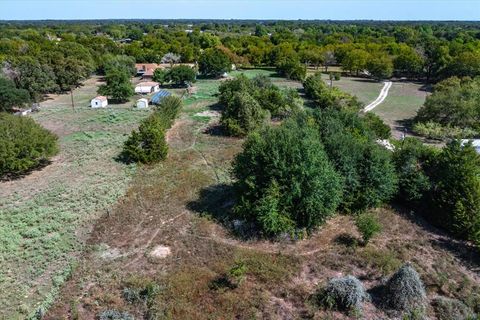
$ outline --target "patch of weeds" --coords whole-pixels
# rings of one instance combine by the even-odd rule
[[[133,276],[125,281],[123,291],[123,296],[126,301],[130,303],[146,303],[150,301],[157,295],[160,290],[160,286],[150,279],[145,277],[137,276]]]
[[[101,320],[134,320],[133,316],[126,312],[121,312],[117,310],[105,310],[98,314],[98,319]]]
[[[216,290],[225,289],[234,289],[240,286],[244,281],[246,277],[247,269],[245,263],[241,262],[236,262],[228,271],[228,272],[220,276],[212,281],[210,285],[209,284],[210,289]]]
[[[378,250],[374,248],[367,247],[362,250],[357,252],[366,265],[371,267],[377,270],[383,275],[390,274],[401,266],[402,262],[398,259],[393,251],[387,250]]]
[[[372,213],[363,213],[358,215],[355,220],[355,224],[358,230],[362,234],[363,245],[366,246],[372,237],[381,232],[381,226],[377,216]]]
[[[445,297],[438,297],[432,300],[432,305],[436,315],[439,320],[456,320],[475,319],[476,316],[470,308],[460,301],[458,300]]]

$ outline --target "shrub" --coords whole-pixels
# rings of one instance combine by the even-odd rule
[[[381,226],[378,220],[377,216],[371,213],[364,213],[356,216],[355,224],[357,228],[362,235],[364,245],[368,244],[369,240],[375,235],[381,232]]]
[[[0,177],[22,174],[40,165],[59,152],[58,137],[38,124],[31,117],[20,117],[4,113],[0,113]]]
[[[134,320],[133,316],[126,312],[122,312],[115,310],[105,310],[98,315],[98,319],[101,320]]]
[[[425,202],[428,193],[432,186],[430,178],[425,171],[425,167],[433,160],[434,156],[435,150],[430,147],[426,146],[419,140],[415,138],[407,138],[396,144],[393,155],[393,159],[397,172],[399,183],[399,191],[396,197],[403,203],[418,208]]]
[[[14,107],[22,106],[29,102],[30,100],[29,92],[24,89],[20,89],[16,88],[15,83],[12,81],[4,78],[0,76],[0,112],[5,111],[10,111]]]
[[[268,235],[277,235],[283,232],[292,231],[296,228],[305,228],[310,229],[324,222],[326,218],[333,214],[341,198],[341,177],[335,172],[328,159],[319,140],[318,135],[313,128],[300,125],[294,121],[287,121],[279,127],[268,127],[257,133],[250,135],[244,145],[244,150],[236,157],[233,167],[233,171],[237,180],[236,185],[239,200],[233,210],[241,217],[254,222]]]
[[[426,303],[426,294],[423,283],[415,269],[408,263],[404,265],[391,277],[386,285],[386,291],[385,298],[388,306],[395,310],[407,312],[415,312],[415,310],[424,310]]]
[[[122,156],[125,160],[133,162],[150,163],[154,163],[166,159],[168,151],[168,145],[166,141],[166,131],[173,123],[181,108],[182,103],[180,98],[174,96],[170,96],[164,98],[158,106],[156,111],[140,123],[138,130],[133,130],[123,146]]]
[[[158,117],[159,116],[160,120],[164,121],[164,125],[167,129],[171,127],[179,114],[182,106],[182,101],[180,97],[174,96],[168,96],[163,98],[156,107]]]
[[[363,117],[363,121],[370,131],[374,133],[376,138],[381,139],[389,139],[391,136],[391,130],[389,126],[385,124],[381,118],[377,115],[371,112],[367,112]]]
[[[166,130],[164,125],[158,114],[154,113],[144,120],[141,123],[138,130],[133,130],[130,136],[124,144],[123,155],[127,161],[146,163],[154,163],[165,159],[168,152],[168,146],[165,139]]]
[[[437,297],[432,301],[432,305],[435,311],[436,316],[440,320],[463,320],[474,319],[477,317],[470,308],[460,301],[458,300],[445,297]]]
[[[329,157],[336,169],[345,179],[343,196],[341,208],[348,212],[356,212],[377,206],[393,197],[397,189],[397,179],[390,152],[376,144],[373,134],[356,112],[331,109],[315,110],[313,114],[314,122],[320,133],[322,142]]]
[[[320,302],[322,305],[330,309],[334,308],[340,310],[361,310],[363,302],[369,298],[367,293],[362,283],[356,278],[352,276],[345,276],[347,277],[334,278],[330,280],[325,288],[319,293]]]
[[[457,139],[476,137],[479,133],[478,131],[468,127],[464,128],[456,127],[449,125],[442,125],[438,123],[430,121],[425,122],[418,122],[414,124],[413,129],[414,132],[422,136],[432,139],[442,140],[446,138],[459,138]]]

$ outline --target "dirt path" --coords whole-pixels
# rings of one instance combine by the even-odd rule
[[[391,88],[392,84],[392,82],[390,81],[386,81],[384,84],[384,86],[381,91],[378,97],[372,102],[364,108],[365,113],[366,112],[370,111],[383,102],[388,95],[389,89]]]

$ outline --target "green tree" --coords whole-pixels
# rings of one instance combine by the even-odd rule
[[[11,111],[13,107],[17,107],[22,106],[30,101],[30,97],[28,91],[24,89],[20,89],[16,88],[15,83],[7,79],[0,77],[0,112],[5,111]]]
[[[19,59],[15,64],[16,76],[15,81],[18,87],[29,91],[32,100],[39,101],[43,94],[56,91],[59,87],[56,83],[56,77],[51,67],[34,60],[29,57]]]
[[[457,127],[462,129],[469,128],[480,132],[480,108],[477,107],[480,103],[480,77],[473,79],[461,79],[454,77],[438,83],[435,87],[433,94],[428,96],[423,106],[418,111],[415,121],[421,123],[433,122],[448,127]]]
[[[432,187],[429,197],[430,208],[426,213],[431,222],[442,227],[463,238],[474,241],[480,246],[480,157],[471,145],[461,146],[460,142],[454,140],[448,144],[436,158],[434,162],[429,166],[429,171],[432,182]]]
[[[393,73],[393,63],[391,59],[388,55],[382,53],[378,53],[370,56],[366,65],[366,69],[370,74],[374,78],[379,80],[384,79],[390,78]]]
[[[57,136],[52,133],[38,124],[31,117],[21,117],[12,115],[5,113],[0,113],[0,177],[22,174],[46,162],[51,157],[58,153],[59,149]]]
[[[102,62],[101,71],[105,74],[121,69],[121,70],[125,70],[128,75],[134,76],[136,73],[135,63],[135,59],[132,57],[124,55],[113,55],[109,54],[104,57]]]
[[[168,146],[165,137],[166,129],[158,113],[154,113],[144,120],[140,125],[138,130],[133,130],[131,134],[124,144],[122,156],[128,161],[146,163],[154,163],[165,159],[168,152]]]
[[[130,97],[134,95],[134,90],[132,84],[131,84],[129,75],[123,70],[112,70],[105,76],[106,84],[99,87],[98,92],[99,94],[107,96],[119,102],[127,101]]]
[[[169,81],[169,77],[168,79],[169,74],[169,70],[165,69],[161,69],[159,68],[154,71],[153,77],[152,79],[157,82],[161,85]]]
[[[315,130],[307,126],[300,126],[290,120],[278,127],[267,127],[260,132],[250,135],[244,145],[244,149],[236,158],[234,164],[234,174],[237,180],[236,185],[239,200],[233,210],[241,217],[254,222],[268,235],[274,235],[284,232],[294,231],[295,227],[311,229],[322,223],[333,214],[341,198],[341,178],[332,167],[325,153]]]
[[[397,193],[397,178],[390,152],[375,143],[375,134],[355,111],[344,111],[329,108],[324,110],[315,110],[312,115],[315,125],[319,132],[329,158],[337,170],[345,179],[343,197],[341,206],[344,211],[351,212],[356,212],[377,206],[389,200]]]
[[[346,54],[342,61],[342,68],[346,70],[348,70],[353,73],[354,72],[358,75],[360,71],[362,71],[366,69],[368,61],[370,56],[368,52],[362,49],[355,49],[346,53]]]
[[[221,75],[225,72],[230,71],[231,67],[231,62],[227,55],[221,50],[216,48],[209,48],[204,51],[199,60],[199,70],[203,75],[212,77],[216,77]]]
[[[269,113],[263,109],[256,99],[247,92],[238,92],[233,95],[230,103],[226,105],[221,117],[221,123],[224,127],[229,135],[240,136],[244,136],[253,131],[259,128],[264,124],[265,124],[269,117]]]
[[[180,65],[172,68],[168,71],[167,78],[175,84],[180,86],[185,85],[188,83],[192,83],[196,81],[196,72],[194,69],[189,66],[185,65]]]

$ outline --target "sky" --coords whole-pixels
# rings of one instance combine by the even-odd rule
[[[0,0],[0,20],[31,20],[54,19],[64,20],[75,19],[274,19],[295,20],[299,19],[344,20],[461,20],[480,21],[480,0],[330,0],[180,0]]]

